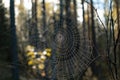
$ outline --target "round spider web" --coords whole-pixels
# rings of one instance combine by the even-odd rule
[[[47,67],[48,72],[50,69],[51,71],[51,73],[48,73],[49,77],[49,78],[53,78],[54,80],[54,78],[58,80],[66,80],[73,79],[77,77],[80,77],[87,68],[91,62],[92,61],[91,54],[91,48],[92,50],[91,42],[87,37],[89,36],[85,35],[87,36],[83,36],[82,28],[79,26],[74,25],[74,22],[69,23],[71,24],[70,26],[66,27],[65,23],[61,28],[59,25],[59,23],[55,23],[57,24],[53,29],[52,27],[54,26],[50,26],[48,30],[49,30],[47,35],[46,33],[46,35],[49,47],[53,50],[52,54],[52,58],[51,59],[48,63],[49,63],[49,67]]]
[[[68,22],[64,20],[66,20],[66,18],[62,20],[64,25],[60,26],[60,21],[56,21],[54,24],[46,26],[45,30],[42,31],[42,30],[37,31],[37,30],[36,26],[32,23],[32,24],[33,25],[29,24],[29,44],[34,46],[36,51],[42,50],[40,51],[42,51],[46,48],[50,48],[52,51],[51,55],[52,54],[51,58],[47,59],[45,62],[45,67],[46,77],[53,80],[72,80],[76,79],[76,78],[81,76],[88,67],[91,62],[94,61],[95,57],[92,56],[92,45],[90,37],[89,39],[89,35],[88,28],[85,26],[81,27],[80,25],[75,24],[75,22],[74,20],[70,20],[69,23],[65,23]],[[37,70],[33,72],[40,73],[39,70]],[[40,76],[39,73],[38,76]]]
[[[92,57],[92,48],[91,41],[88,37],[87,32],[88,34],[88,30],[86,28],[86,33],[84,36],[83,31],[83,27],[78,26],[74,25],[74,21],[72,21],[70,22],[70,26],[68,26],[65,24],[64,23],[62,27],[59,25],[59,21],[55,23],[57,25],[55,26],[51,25],[47,27],[45,31],[43,31],[43,33],[38,35],[38,33],[36,36],[36,33],[31,34],[30,39],[30,44],[35,46],[35,50],[38,51],[42,49],[42,50],[46,48],[50,48],[52,51],[51,55],[52,54],[51,58],[47,59],[45,62],[45,71],[47,76],[46,77],[50,79],[65,80],[74,79],[81,76],[88,67],[90,63],[95,59],[93,58]],[[44,47],[43,49],[41,45],[44,45]],[[31,25],[30,29],[33,27],[31,24],[30,27]],[[35,37],[38,36],[39,36],[39,38]],[[32,31],[32,30],[29,31],[33,32]],[[34,45],[38,44],[37,45],[37,46]],[[38,72],[37,70],[36,73]],[[40,76],[39,74],[38,76]]]

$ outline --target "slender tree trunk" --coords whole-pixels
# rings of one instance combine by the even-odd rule
[[[74,24],[77,28],[77,5],[76,0],[73,0],[74,8]]]
[[[84,0],[82,0],[82,7],[83,19],[82,25],[83,29],[83,43],[82,43],[84,50],[85,48],[86,44],[86,40],[85,42],[86,38],[85,40],[86,36],[86,30],[85,19],[85,15],[84,4]]]
[[[42,22],[43,26],[42,24],[43,28],[42,26],[43,33],[44,32],[47,26],[46,19],[46,6],[45,2],[47,1],[43,0],[42,1],[42,19],[43,21]],[[44,41],[42,41],[42,45],[44,49],[45,47],[46,45],[47,47],[47,43]]]
[[[88,5],[87,8],[87,14],[88,16],[87,21],[88,33],[88,38],[90,42],[91,40],[91,31],[90,22],[90,18],[89,13],[90,15],[90,9]],[[91,46],[91,41],[90,44]]]
[[[118,59],[117,54],[117,50],[120,36],[120,25],[119,12],[120,14],[119,9],[119,5],[120,1],[119,0],[115,0],[117,11],[117,22],[118,28],[117,26],[118,30],[118,34],[115,42],[114,49],[114,60],[115,66],[114,64],[115,72],[115,76],[116,80],[118,80],[118,76],[117,65],[117,59],[118,61],[117,57]]]
[[[93,47],[93,54],[95,58],[97,55],[98,55],[96,49],[97,45],[96,44],[96,35],[95,28],[94,15],[94,10],[92,6],[91,7],[91,22],[92,26],[91,24],[92,29],[91,27],[92,31],[92,35]],[[91,5],[93,5],[93,0],[91,0]]]
[[[67,27],[70,27],[71,26],[70,22],[71,24],[71,10],[70,12],[71,8],[70,10],[70,4],[71,0],[65,0],[66,4],[65,6],[66,14],[66,23]]]
[[[46,26],[46,11],[45,0],[43,0],[42,4],[43,6],[43,12],[42,10],[43,18],[43,30],[45,30]]]
[[[39,37],[37,23],[38,23],[37,18],[37,0],[32,0],[32,26],[29,28],[32,28],[30,32],[30,35],[31,39],[30,40],[31,44],[37,48],[39,47],[38,43],[39,41]]]
[[[93,51],[92,49],[93,53],[93,58],[97,57],[98,56],[97,52],[96,48],[97,50],[96,39],[96,35],[95,28],[94,15],[94,10],[92,6],[93,6],[93,0],[90,0],[91,4],[91,27],[92,37],[92,41]],[[92,63],[92,68],[93,74],[97,75],[97,77],[99,73],[98,70],[97,65],[96,67],[95,62]]]
[[[13,64],[12,62],[13,66],[13,69],[12,67],[13,73],[13,80],[19,80],[19,76],[18,63],[18,56],[17,47],[17,43],[16,30],[15,21],[15,17],[14,4],[14,0],[10,0],[10,21],[11,33],[12,37],[13,35],[12,40],[12,47],[11,45],[12,51],[12,56],[13,56],[12,60]]]
[[[60,27],[63,27],[63,8],[64,10],[63,5],[63,0],[60,0]]]

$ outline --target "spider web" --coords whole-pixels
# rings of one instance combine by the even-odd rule
[[[47,65],[45,69],[46,71],[47,76],[49,79],[66,80],[73,79],[77,77],[80,77],[88,67],[95,59],[92,54],[92,42],[88,36],[88,30],[89,29],[85,28],[85,32],[83,35],[83,27],[75,25],[74,22],[75,21],[71,21],[69,26],[68,26],[64,23],[62,27],[60,26],[59,25],[59,21],[55,23],[55,27],[53,24],[47,27],[45,31],[43,31],[43,35],[42,36],[40,40],[40,38],[36,39],[34,35],[36,35],[37,34],[33,34],[30,40],[30,44],[32,42],[33,45],[38,44],[36,45],[40,45],[39,47],[36,47],[36,50],[41,50],[41,42],[42,42],[42,45],[45,45],[44,48],[51,48],[52,50],[52,56],[51,58],[47,60],[45,64]],[[65,21],[64,19],[63,22]]]
[[[92,54],[91,50],[92,50],[91,40],[89,40],[87,35],[85,36],[83,36],[83,32],[82,27],[74,25],[74,21],[70,22],[70,26],[66,27],[66,24],[64,24],[62,28],[61,26],[60,28],[59,23],[56,23],[57,28],[56,26],[55,30],[54,28],[51,29],[54,29],[53,33],[52,31],[49,31],[48,34],[50,34],[46,37],[50,37],[49,40],[50,45],[52,49],[53,50],[55,51],[51,54],[53,54],[53,58],[51,63],[52,65],[54,61],[54,67],[56,70],[55,69],[55,74],[52,76],[50,76],[51,78],[55,75],[58,80],[64,80],[73,79],[77,76],[81,76],[82,74],[86,69],[92,61]],[[87,34],[87,29],[86,32]],[[54,71],[53,72],[54,74]]]
[[[51,58],[46,61],[45,63],[46,67],[45,66],[46,77],[50,79],[57,80],[69,80],[74,79],[78,77],[82,76],[85,71],[89,66],[97,57],[94,57],[92,51],[93,46],[92,40],[89,35],[90,35],[90,33],[88,29],[88,27],[75,24],[75,21],[71,19],[68,18],[70,17],[61,16],[63,17],[62,21],[63,23],[61,27],[61,22],[58,20],[57,20],[53,23],[51,23],[45,27],[45,30],[40,30],[40,32],[36,30],[38,29],[35,25],[36,21],[35,23],[27,23],[29,28],[28,28],[29,30],[28,31],[30,35],[29,34],[29,39],[27,44],[29,44],[35,46],[36,51],[43,50],[46,48],[50,48],[52,50],[52,54]],[[40,76],[38,71],[34,71],[39,74],[37,75]],[[66,20],[66,19],[68,19],[68,24]],[[35,16],[34,14],[33,17]],[[52,21],[51,19],[50,21]]]

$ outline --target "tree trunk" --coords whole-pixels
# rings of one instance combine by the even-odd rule
[[[32,0],[32,23],[31,21],[32,25],[30,25],[30,32],[29,30],[30,34],[29,37],[30,35],[30,43],[37,48],[41,47],[38,45],[39,39],[38,29],[37,24],[38,23],[37,18],[37,0]]]
[[[64,10],[63,5],[63,0],[60,0],[60,27],[63,27],[63,8]]]
[[[97,52],[96,48],[97,50],[96,46],[97,48],[96,41],[96,35],[95,28],[94,15],[94,8],[92,7],[93,5],[93,0],[90,0],[91,4],[91,27],[92,37],[92,41],[93,51],[92,49],[93,53],[93,58],[97,57],[98,56]],[[98,69],[96,65],[94,61],[91,65],[92,67],[93,74],[97,75],[98,77],[98,72],[99,74]]]
[[[70,10],[70,4],[71,0],[65,0],[66,4],[65,6],[66,14],[66,23],[67,27],[70,27],[71,26],[70,22],[71,24],[71,10],[70,12],[71,8]]]
[[[18,63],[18,56],[17,47],[17,43],[16,30],[15,21],[15,17],[14,4],[14,0],[10,0],[10,21],[11,25],[10,23],[11,31],[11,35],[13,36],[12,39],[12,47],[11,45],[12,51],[12,56],[13,56],[12,60],[13,64],[12,62],[13,65],[13,69],[12,67],[13,73],[13,80],[19,80],[19,76]]]
[[[77,5],[76,0],[73,0],[74,8],[74,12],[75,24],[77,27]]]

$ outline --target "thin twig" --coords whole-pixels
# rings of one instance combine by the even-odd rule
[[[98,21],[99,19],[101,23],[104,28],[105,32],[107,32],[106,28],[99,15],[96,8],[87,1],[84,1],[91,6],[91,8],[92,6],[94,11],[95,11],[98,18]]]

